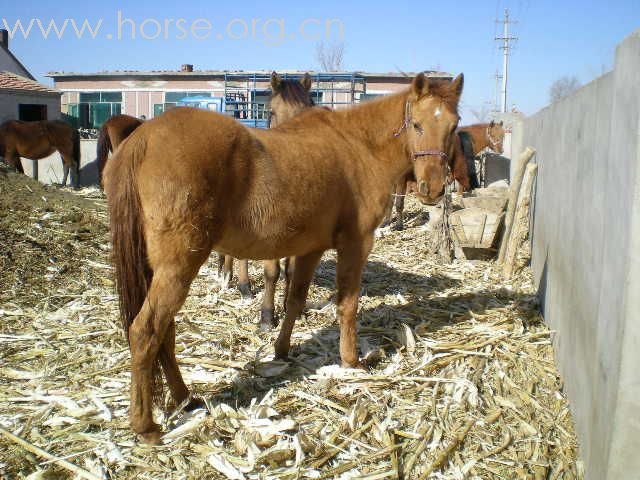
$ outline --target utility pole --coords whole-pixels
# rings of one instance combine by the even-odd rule
[[[501,94],[502,98],[501,110],[503,113],[507,111],[507,94],[508,72],[508,65],[510,49],[512,48],[510,42],[516,41],[517,37],[509,36],[509,25],[517,22],[509,20],[509,13],[508,9],[505,9],[504,20],[498,20],[495,22],[503,24],[503,37],[495,37],[496,42],[501,40],[502,44],[500,47],[503,51],[503,61],[502,84],[502,90]]]
[[[500,112],[500,92],[501,94],[500,83],[501,79],[503,78],[497,70],[494,76],[495,80],[495,89],[494,93],[493,112],[495,113]]]

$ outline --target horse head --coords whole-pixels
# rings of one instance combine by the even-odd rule
[[[272,89],[270,119],[269,124],[271,129],[293,118],[303,110],[307,108],[312,107],[314,103],[310,96],[310,91],[312,80],[307,72],[299,81],[297,80],[281,79],[277,73],[273,72],[271,78],[271,85]]]
[[[454,155],[454,144],[455,131],[459,121],[458,106],[464,83],[463,74],[458,75],[453,81],[428,78],[422,73],[414,78],[406,105],[404,128],[407,130],[409,153],[413,160],[413,167],[417,185],[417,195],[422,203],[433,205],[441,199],[444,193]]]
[[[504,128],[503,121],[497,122],[491,121],[486,131],[487,139],[489,143],[489,147],[496,153],[501,154],[503,153],[503,143],[505,132]]]

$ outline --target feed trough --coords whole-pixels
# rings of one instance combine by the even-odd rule
[[[450,223],[457,252],[457,256],[468,258],[479,256],[493,256],[496,250],[498,235],[502,228],[508,197],[499,190],[489,192],[485,191],[490,189],[477,189],[482,191],[474,191],[474,196],[461,198],[462,209],[453,212],[450,216]]]

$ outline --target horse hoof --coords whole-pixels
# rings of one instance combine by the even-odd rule
[[[142,443],[153,446],[157,445],[161,445],[161,441],[162,435],[161,431],[159,430],[154,430],[149,432],[141,433],[140,436],[142,440]]]
[[[402,231],[404,228],[405,227],[401,224],[395,224],[390,228],[395,231]]]
[[[286,362],[290,362],[291,361],[288,356],[288,354],[279,354],[276,352],[274,356],[274,360],[282,361]]]
[[[184,408],[185,411],[190,412],[195,410],[200,409],[206,408],[206,405],[203,399],[197,398],[193,398],[192,397]]]
[[[227,277],[229,276],[223,274],[223,275],[220,280],[220,289],[223,291],[227,290],[229,287],[230,281],[230,277]]]
[[[241,294],[242,300],[249,301],[253,299],[254,297],[249,283],[245,283],[247,284],[240,284],[239,283],[238,288]]]
[[[259,324],[259,329],[263,332],[267,332],[278,325],[278,321],[272,309],[262,309],[261,312],[261,318]]]
[[[354,362],[348,362],[342,361],[341,363],[341,367],[344,368],[354,369],[365,370],[365,365],[360,361],[358,360]]]

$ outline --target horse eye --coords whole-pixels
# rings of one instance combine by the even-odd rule
[[[414,125],[413,123],[414,128],[420,130],[422,129],[420,124],[418,122],[414,122]]]

